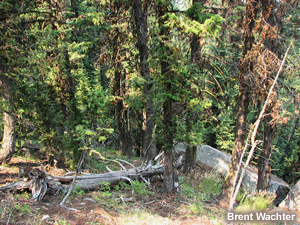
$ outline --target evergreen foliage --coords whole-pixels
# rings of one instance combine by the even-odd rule
[[[241,59],[243,49],[241,25],[246,4],[242,2],[233,9],[228,8],[224,9],[219,1],[208,1],[196,2],[186,10],[178,10],[171,1],[142,1],[144,9],[148,16],[149,54],[147,61],[151,78],[147,81],[140,73],[141,68],[131,1],[98,1],[90,0],[68,1],[47,1],[9,0],[0,2],[0,77],[9,79],[13,100],[12,105],[4,96],[4,88],[0,90],[2,97],[0,104],[1,115],[9,109],[13,109],[16,116],[16,150],[27,144],[40,146],[42,152],[47,159],[55,157],[70,166],[76,165],[82,151],[98,149],[102,146],[118,149],[124,148],[124,154],[143,154],[145,140],[145,102],[151,98],[153,102],[154,129],[153,134],[158,151],[173,147],[167,145],[165,133],[172,135],[174,142],[186,141],[189,146],[206,144],[231,153],[234,143],[235,123],[238,106],[239,86],[238,65]],[[299,53],[299,3],[292,8],[276,5],[285,23],[281,35],[282,49],[290,40],[294,41],[286,68],[282,74],[276,90],[276,103],[272,109],[272,123],[276,124],[277,130],[274,137],[271,170],[277,175],[290,183],[294,183],[300,178],[299,125]],[[255,121],[268,88],[264,80],[272,80],[272,74],[260,78],[255,71],[251,78],[251,99],[247,127]],[[261,14],[259,14],[254,29],[256,51],[247,59],[260,59],[260,53],[267,49],[265,41],[270,33],[266,33]],[[190,43],[196,35],[200,46],[200,58],[195,61],[191,60],[191,50]],[[168,103],[172,113],[169,130],[167,132],[163,112]],[[0,134],[4,133],[5,118],[0,117]],[[145,98],[145,86],[150,90]],[[260,138],[263,139],[263,129],[260,129]],[[284,10],[291,10],[287,15]],[[273,66],[273,74],[277,67]]]

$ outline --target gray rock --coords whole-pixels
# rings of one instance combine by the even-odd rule
[[[224,176],[226,176],[231,160],[231,156],[212,147],[207,145],[197,146],[197,162],[204,164],[212,168],[223,175]]]
[[[286,208],[290,210],[295,210],[300,211],[300,181],[298,181],[292,188],[289,193],[285,200],[283,201],[279,204],[279,208]]]
[[[210,146],[206,145],[201,145],[203,146],[198,146],[197,151],[197,162],[204,164],[210,167],[218,172],[224,176],[226,176],[228,171],[231,160],[231,156]],[[250,193],[256,189],[258,177],[258,173],[256,168],[248,165],[242,184],[245,190],[248,190]],[[289,185],[284,181],[276,176],[271,174],[268,182],[269,186],[268,191],[275,193],[279,187],[283,186],[287,189],[290,189]],[[175,146],[175,150],[180,151],[185,151],[185,143],[179,143]],[[282,198],[286,197],[278,196]]]

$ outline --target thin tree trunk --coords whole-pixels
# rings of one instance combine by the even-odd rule
[[[183,172],[184,173],[186,174],[190,172],[191,169],[195,166],[196,162],[197,150],[197,146],[195,145],[191,145],[191,141],[192,123],[193,119],[192,118],[192,114],[190,109],[188,109],[186,124],[187,130],[187,147],[185,156],[185,160]]]
[[[132,152],[133,148],[133,145],[131,133],[130,118],[130,108],[128,107],[126,111],[126,119],[127,127],[126,131],[127,147],[127,155],[130,159],[132,157],[133,151]]]
[[[147,151],[146,153],[147,147],[147,142],[146,127],[146,123],[147,119],[146,112],[147,111],[143,110],[142,115],[142,154],[146,159],[147,155]]]
[[[186,150],[185,161],[183,172],[183,173],[187,174],[194,167],[196,163],[197,146],[195,145],[191,145],[192,139],[191,141],[192,124],[194,120],[191,109],[187,108],[187,118],[186,122],[187,132],[187,143],[188,145]],[[200,39],[199,35],[193,34],[192,39],[190,44],[191,52],[191,62],[195,64],[201,69],[201,51],[202,47],[200,43]],[[200,0],[193,0],[193,6],[196,2],[198,3],[202,3],[202,4],[206,1]]]
[[[16,117],[15,112],[13,108],[13,98],[12,94],[11,85],[9,78],[3,74],[0,74],[0,85],[2,89],[2,98],[4,102],[5,100],[6,107],[4,108],[3,117],[4,127],[3,131],[2,144],[0,151],[0,164],[2,164],[2,162],[9,162],[13,155],[15,150],[16,136]]]
[[[291,142],[293,139],[293,137],[295,133],[296,129],[298,126],[299,121],[300,117],[299,115],[296,119],[295,124],[293,128],[292,133],[291,133],[286,146],[284,152],[287,154],[289,151]],[[282,164],[284,161],[284,156],[281,161]]]
[[[122,98],[121,94],[117,97],[116,110],[117,119],[119,138],[119,151],[123,154],[121,155],[126,155],[127,150],[126,137],[126,133],[125,128],[126,126],[125,121],[125,117],[124,113],[126,113],[124,110],[123,98]],[[115,72],[115,78],[119,84],[118,88],[119,90],[119,92],[122,88],[122,83],[121,85],[122,80],[120,76],[122,75],[117,70],[117,72]]]
[[[176,175],[174,171],[174,167],[173,162],[174,161],[173,156],[173,143],[172,126],[173,128],[172,119],[172,101],[173,100],[169,99],[164,102],[163,106],[164,116],[164,124],[165,128],[164,133],[165,144],[164,149],[164,166],[165,164],[164,171],[163,191],[169,193],[174,191],[175,189],[175,185]]]
[[[145,138],[144,136],[145,143],[143,146],[143,151],[148,160],[153,159],[157,153],[155,140],[154,135],[154,125],[155,127],[154,119],[153,102],[151,94],[152,85],[151,80],[152,80],[150,74],[149,65],[147,61],[148,60],[149,52],[148,41],[149,43],[148,28],[148,10],[149,4],[146,0],[143,4],[141,0],[134,0],[133,4],[135,24],[136,28],[137,38],[137,46],[139,50],[140,62],[140,68],[141,76],[146,80],[144,87],[145,107],[146,112],[145,121]]]
[[[125,79],[122,69],[120,52],[121,46],[121,35],[120,31],[118,27],[116,27],[114,33],[114,37],[112,41],[113,49],[113,57],[115,70],[114,73],[114,78],[112,82],[112,95],[115,96],[115,120],[116,120],[119,139],[119,150],[122,155],[126,155],[127,151],[126,134],[126,123],[125,119],[126,117],[124,107],[124,90],[123,86],[124,86],[123,82]],[[114,13],[118,14],[120,10],[122,3],[116,0],[112,6]],[[118,25],[118,18],[114,18],[113,24],[116,26]]]
[[[191,145],[193,146],[188,145],[186,150],[185,161],[183,172],[184,173],[186,174],[190,172],[191,169],[195,167],[196,163],[197,155],[197,146],[195,145]]]
[[[172,52],[165,43],[167,43],[170,35],[169,28],[165,27],[164,24],[166,19],[164,17],[168,9],[167,4],[169,3],[160,2],[157,6],[157,10],[159,18],[160,35],[162,39],[160,44],[165,54],[162,55],[160,59],[161,71],[161,75],[163,79],[163,84],[165,88],[166,98],[163,104],[163,114],[164,136],[164,166],[164,174],[163,191],[168,193],[172,192],[177,188],[178,182],[176,182],[178,179],[176,174],[174,170],[173,159],[173,135],[174,131],[172,119],[173,115],[172,108],[173,103],[173,99],[168,95],[172,95],[172,73],[170,70],[170,62],[169,62]]]
[[[264,136],[263,145],[263,149],[259,157],[258,168],[258,175],[257,190],[266,190],[267,188],[267,177],[269,161],[271,154],[272,146],[273,142],[273,138],[276,130],[270,122],[272,119],[271,112],[273,107],[269,105],[266,110],[266,114],[267,114],[264,118],[264,133],[263,131]]]
[[[226,177],[222,188],[222,192],[220,196],[220,205],[226,208],[229,204],[231,194],[234,188],[234,182],[238,165],[239,164],[243,149],[244,137],[246,126],[247,116],[248,112],[249,96],[249,88],[246,83],[242,81],[240,84],[240,94],[238,100],[238,107],[239,105],[237,116],[236,125],[235,140],[233,149],[232,153],[232,157],[228,172]]]

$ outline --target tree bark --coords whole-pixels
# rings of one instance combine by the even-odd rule
[[[149,52],[148,41],[149,43],[148,28],[148,12],[149,2],[145,1],[143,4],[141,0],[134,0],[133,3],[134,16],[137,36],[137,46],[139,50],[140,65],[140,69],[141,75],[145,80],[144,90],[145,104],[146,115],[145,118],[145,144],[143,150],[145,157],[149,160],[153,159],[157,153],[154,134],[154,128],[155,124],[154,121],[153,100],[151,95],[152,85],[152,80],[150,75],[149,64],[147,61],[148,60]]]
[[[127,150],[127,155],[130,159],[132,157],[133,151],[133,144],[131,131],[130,120],[130,107],[128,107],[126,111],[126,134]]]
[[[119,139],[119,150],[122,155],[126,155],[127,151],[126,134],[126,125],[124,103],[124,90],[123,85],[124,87],[123,81],[126,80],[122,70],[122,66],[121,62],[122,58],[120,54],[121,44],[121,32],[117,26],[114,31],[114,37],[112,41],[113,49],[113,57],[115,70],[114,73],[114,78],[112,82],[112,95],[115,96],[115,118],[117,126],[118,133]],[[116,1],[112,6],[113,10],[116,15],[119,13],[121,6],[121,2]],[[116,27],[118,24],[118,18],[113,18],[113,23]]]
[[[191,109],[187,108],[187,118],[186,122],[187,132],[187,146],[185,158],[185,162],[184,166],[183,173],[187,174],[196,164],[197,149],[197,145],[191,145],[192,140],[191,139],[192,125],[194,121],[194,120]],[[192,64],[196,64],[199,69],[201,69],[201,51],[202,47],[200,43],[201,37],[200,39],[199,35],[193,34],[192,37],[190,45],[191,51],[191,62]],[[205,0],[204,0],[193,0],[193,6],[196,2],[204,4]]]
[[[2,74],[0,74],[0,85],[2,89],[2,98],[5,103],[4,102],[5,105],[3,115],[4,128],[3,130],[2,145],[0,151],[0,165],[4,162],[9,162],[13,155],[15,150],[16,136],[16,117],[15,112],[13,108],[13,97],[11,87],[10,79],[5,75],[4,76],[3,71],[0,71]]]
[[[230,197],[234,189],[236,172],[239,164],[243,149],[244,140],[244,136],[246,128],[246,124],[248,111],[249,100],[250,89],[249,91],[248,81],[247,77],[249,73],[253,71],[253,64],[247,57],[247,53],[251,51],[255,39],[253,33],[254,28],[257,14],[257,2],[249,0],[247,2],[245,16],[243,26],[244,31],[243,38],[244,45],[243,46],[243,53],[242,58],[239,64],[239,78],[240,82],[238,104],[238,109],[236,123],[235,140],[233,149],[232,153],[232,157],[228,172],[223,185],[222,192],[219,197],[219,201],[220,205],[227,208],[230,202]]]
[[[164,166],[165,164],[164,170],[164,174],[163,191],[168,193],[172,192],[177,188],[175,183],[177,179],[173,164],[173,135],[172,126],[173,128],[172,119],[172,101],[173,100],[169,99],[165,101],[163,105],[164,119],[165,132],[164,137],[165,141],[164,150]]]
[[[236,124],[235,140],[233,149],[232,153],[232,157],[228,172],[226,177],[222,188],[222,192],[220,196],[220,205],[224,207],[228,207],[230,201],[230,197],[232,192],[234,188],[234,180],[241,156],[243,150],[244,136],[245,133],[249,101],[249,88],[242,77],[240,84],[240,94],[238,100],[238,110]]]
[[[186,174],[190,172],[191,169],[195,167],[196,163],[197,155],[197,146],[195,145],[191,145],[193,146],[188,145],[186,150],[185,161],[183,172],[184,173]]]
[[[273,99],[269,104],[266,109],[266,114],[264,118],[264,135],[263,150],[260,155],[259,159],[258,168],[258,177],[257,190],[263,190],[267,189],[267,176],[269,161],[271,155],[273,140],[276,130],[276,124],[270,124],[272,118],[271,114],[276,103],[276,99]],[[281,43],[276,33],[281,33],[282,29],[282,23],[281,19],[276,14],[276,9],[279,7],[275,1],[268,1],[264,0],[262,1],[264,20],[268,26],[267,30],[263,31],[266,33],[271,35],[265,35],[264,41],[264,45],[274,54],[279,58],[281,58],[282,52]],[[266,87],[270,86],[268,77],[265,82]],[[261,95],[266,96],[266,94],[264,93]],[[273,34],[275,30],[275,35]]]
[[[187,147],[185,155],[185,160],[183,172],[185,174],[189,173],[192,168],[196,165],[197,150],[197,146],[195,145],[191,145],[191,141],[192,123],[193,119],[192,117],[192,113],[190,109],[188,109],[187,116],[186,124],[187,130],[187,137],[186,139],[187,143]]]
[[[164,136],[164,158],[165,162],[164,173],[163,191],[168,193],[172,192],[176,189],[178,184],[177,180],[178,180],[173,163],[173,135],[174,131],[172,119],[173,121],[173,114],[172,110],[173,100],[171,96],[173,94],[172,83],[172,73],[170,70],[170,62],[169,62],[172,52],[165,43],[169,42],[168,41],[169,33],[169,28],[164,26],[165,20],[165,15],[167,11],[168,7],[168,3],[163,2],[159,2],[157,6],[157,10],[159,19],[159,24],[161,39],[162,39],[160,44],[162,50],[166,54],[160,55],[161,74],[165,91],[166,96],[165,100],[163,104],[163,114]]]
[[[259,157],[258,168],[258,176],[257,189],[258,191],[262,190],[266,190],[268,187],[267,177],[268,173],[269,159],[270,159],[273,142],[273,138],[276,130],[270,122],[272,119],[271,112],[273,107],[269,105],[266,110],[266,114],[264,118],[264,129],[263,136],[264,134],[263,141],[263,149]]]
[[[123,115],[127,112],[124,109],[123,96],[122,77],[121,66],[119,62],[117,63],[117,67],[115,71],[115,75],[116,89],[117,91],[115,92],[117,100],[116,101],[116,109],[115,107],[116,112],[117,122],[119,138],[119,151],[123,154],[121,155],[126,155],[127,150],[126,137],[126,129],[125,131],[126,126],[125,119],[125,115]]]

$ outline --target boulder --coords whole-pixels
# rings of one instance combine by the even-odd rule
[[[225,177],[227,174],[231,160],[231,156],[224,152],[218,150],[210,146],[206,145],[202,145],[197,147],[197,162],[204,164],[212,168],[221,174]],[[248,166],[242,183],[244,189],[250,192],[254,191],[256,189],[258,177],[258,173],[257,168],[252,166]],[[286,197],[286,192],[284,196],[283,192],[277,191],[277,189],[283,190],[284,189],[290,189],[289,185],[286,182],[272,174],[271,174],[268,182],[269,186],[268,191],[272,192],[277,194],[280,193],[277,200],[282,200]],[[175,150],[180,151],[185,151],[185,143],[179,143],[175,146]]]
[[[295,211],[300,211],[300,181],[298,181],[291,189],[287,196],[285,200],[284,200],[279,204],[279,208],[287,209]]]

